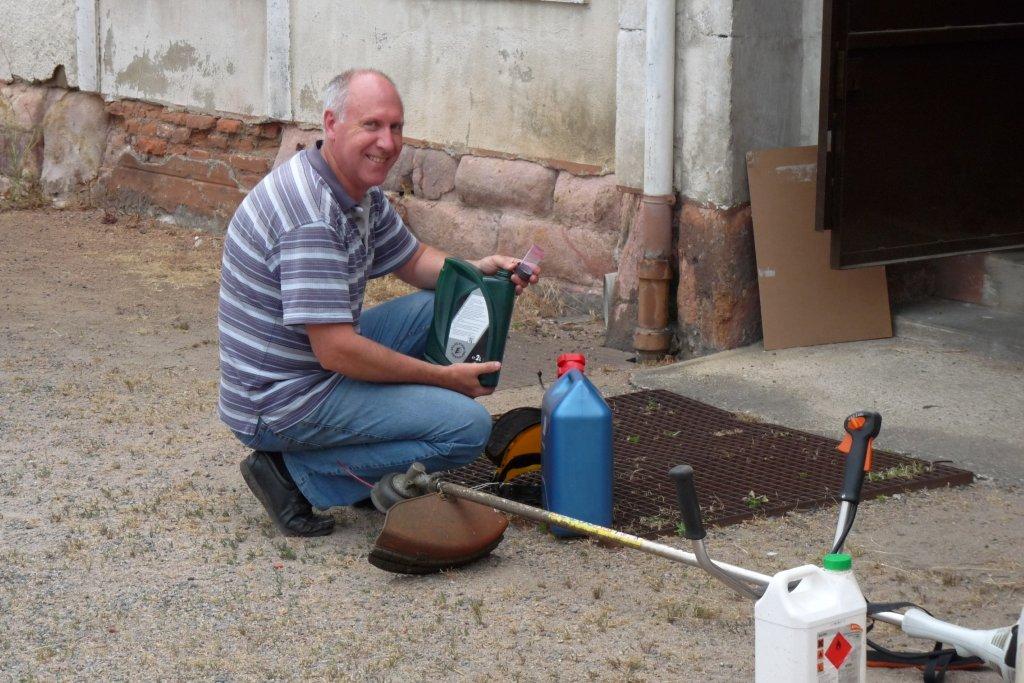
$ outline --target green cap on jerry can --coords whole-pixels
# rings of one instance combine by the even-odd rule
[[[823,565],[825,569],[833,571],[845,571],[852,569],[852,559],[851,555],[844,553],[832,553],[824,556]]]

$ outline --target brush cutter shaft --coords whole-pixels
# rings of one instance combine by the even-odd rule
[[[473,489],[443,481],[437,481],[436,488],[443,494],[466,499],[486,505],[505,512],[540,522],[552,524],[597,538],[695,567],[700,567],[697,557],[692,553],[636,536],[509,500]],[[714,562],[719,569],[734,578],[761,586],[766,586],[771,577],[766,575],[722,562]]]
[[[558,525],[587,535],[694,567],[700,568],[701,564],[695,554],[619,531],[585,522],[446,481],[423,478],[419,481],[424,489],[433,488],[445,495],[470,500],[515,515],[540,522]],[[761,589],[765,588],[772,577],[767,575],[723,562],[713,561],[717,568],[737,581],[756,585]],[[902,622],[904,615],[894,612],[884,612],[873,615],[874,619],[899,626]],[[764,590],[753,589],[749,595],[753,597],[754,590],[758,595]]]
[[[830,552],[835,553],[841,553],[849,529],[847,528],[851,521],[851,516],[855,513],[857,504],[842,500],[832,548]]]
[[[756,601],[760,599],[764,592],[764,587],[753,588],[718,565],[708,554],[703,539],[692,541],[695,551],[695,558],[698,566],[741,595]]]
[[[443,494],[476,502],[504,512],[539,522],[553,524],[620,545],[694,567],[702,567],[696,555],[676,548],[612,529],[589,523],[456,484],[431,478],[426,474],[416,482],[423,490],[434,489]],[[713,561],[716,567],[736,580],[756,585],[760,589],[766,587],[771,578],[767,575],[723,562]],[[895,612],[879,612],[871,618],[898,626],[903,622],[903,615]],[[759,595],[763,590],[754,589]]]

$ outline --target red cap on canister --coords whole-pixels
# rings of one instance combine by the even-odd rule
[[[565,353],[557,357],[557,376],[561,377],[567,372],[572,369],[577,369],[584,373],[586,362],[584,354],[574,353]]]

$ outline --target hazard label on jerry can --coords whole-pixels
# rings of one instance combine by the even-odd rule
[[[822,683],[858,683],[859,670],[858,663],[863,647],[864,632],[860,624],[850,624],[839,628],[822,631],[817,633],[817,682]]]

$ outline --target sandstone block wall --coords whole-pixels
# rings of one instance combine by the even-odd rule
[[[52,87],[16,83],[0,85],[0,195],[32,182],[57,204],[85,195],[93,202],[130,211],[169,215],[182,222],[220,232],[248,191],[278,164],[321,138],[320,132],[289,123],[195,111],[130,100],[102,101],[98,96]],[[535,243],[545,250],[544,279],[558,286],[564,298],[598,311],[605,273],[619,272],[610,319],[609,344],[630,349],[636,318],[636,264],[643,255],[634,230],[640,197],[617,187],[615,175],[587,176],[576,167],[450,151],[416,140],[408,141],[384,186],[397,209],[420,239],[468,259],[498,252],[519,256]],[[749,205],[728,210],[684,200],[676,210],[678,286],[675,292],[676,353],[687,357],[741,345],[758,338],[759,320]]]
[[[66,94],[64,90],[57,88],[34,86],[21,83],[11,83],[0,86],[0,179],[0,189],[4,195],[19,191],[29,186],[37,187],[43,170],[44,160],[43,156],[44,120],[48,110]]]
[[[559,280],[579,292],[588,292],[595,303],[605,274],[617,269],[619,243],[627,227],[622,206],[629,199],[617,188],[615,175],[580,177],[562,170],[523,160],[467,155],[456,156],[443,150],[406,148],[384,187],[396,194],[395,202],[411,227],[426,241],[444,246],[457,254],[475,257],[497,252],[520,256],[534,243],[546,251],[542,265],[545,276]]]
[[[321,137],[320,132],[292,124],[234,115],[220,115],[132,100],[104,101],[96,95],[26,84],[8,84],[0,87],[0,194],[5,188],[2,178],[29,179],[43,189],[50,200],[62,202],[77,194],[94,203],[132,211],[167,215],[189,225],[222,232],[240,201],[271,169]],[[407,143],[385,186],[410,228],[426,242],[470,259],[498,252],[519,256],[535,243],[547,252],[543,264],[545,279],[598,310],[604,274],[616,270],[619,244],[632,214],[622,208],[630,199],[617,188],[615,176],[578,176],[569,170],[523,160],[453,153],[416,140]]]
[[[760,314],[750,204],[725,209],[683,198],[674,211],[675,272],[676,276],[671,324],[674,329],[673,355],[684,358],[696,357],[752,343],[761,337]],[[630,231],[623,245],[609,318],[607,345],[630,349],[637,318],[638,277],[637,265],[643,254],[637,231]],[[626,207],[631,215],[639,211],[639,198]],[[627,218],[626,223],[632,225],[636,222]]]

